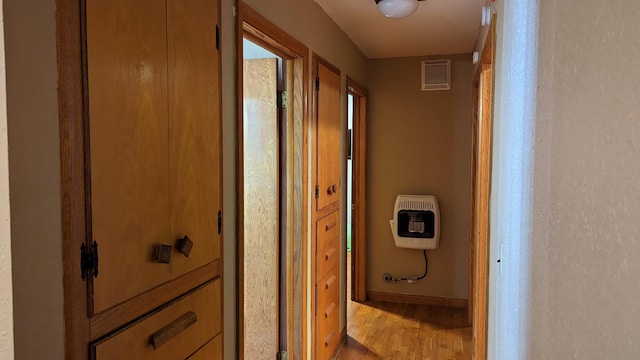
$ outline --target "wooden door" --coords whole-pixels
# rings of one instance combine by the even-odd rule
[[[100,275],[93,280],[93,313],[98,313],[219,258],[221,245],[217,213],[221,208],[220,183],[220,146],[219,57],[216,47],[216,22],[218,18],[218,0],[167,1],[147,0],[133,2],[125,0],[96,0],[87,2],[87,62],[90,141],[91,225],[91,238],[99,244]],[[155,261],[155,251],[162,245],[168,246],[171,257],[167,264]],[[186,236],[193,242],[191,252],[179,253],[177,240]]]
[[[188,257],[175,251],[171,261],[172,279],[206,264],[221,256],[221,230],[218,226],[218,213],[221,209],[220,105],[219,98],[219,57],[216,47],[216,22],[218,18],[218,0],[167,0],[168,61],[169,159],[171,226],[171,236],[167,241],[173,242],[186,236],[194,243]]]
[[[152,261],[154,246],[163,243],[170,244],[169,201],[169,165],[167,161],[168,144],[167,77],[166,11],[164,1],[152,0],[94,0],[86,2],[87,70],[89,115],[90,187],[90,239],[98,242],[100,267],[98,276],[93,280],[93,313],[98,313],[167,280],[170,276],[170,267]]]
[[[340,147],[341,120],[340,99],[340,76],[339,72],[319,61],[317,71],[316,89],[317,93],[317,102],[316,143],[317,149],[316,170],[317,191],[316,211],[340,201],[340,166],[341,162]]]
[[[278,297],[279,261],[279,220],[278,111],[277,102],[278,66],[276,58],[243,60],[243,63],[243,185],[243,257],[243,308],[241,341],[242,359],[271,360],[275,358],[278,351],[278,313],[279,301]]]

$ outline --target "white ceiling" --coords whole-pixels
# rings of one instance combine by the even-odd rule
[[[486,0],[432,0],[420,1],[418,9],[413,15],[399,19],[388,19],[378,12],[375,0],[315,0],[323,9],[343,30],[368,58],[381,58],[472,53],[479,32],[482,14],[481,10]]]

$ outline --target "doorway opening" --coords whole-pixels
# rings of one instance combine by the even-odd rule
[[[280,120],[282,116],[278,95],[281,91],[283,63],[281,58],[245,38],[243,42],[243,85],[242,160],[243,238],[244,242],[243,261],[243,307],[244,321],[242,325],[244,341],[243,354],[245,359],[268,359],[286,344],[286,336],[282,336],[279,330],[286,321],[286,308],[283,312],[280,291],[286,289],[286,283],[281,280],[282,270],[281,247],[286,246],[287,239],[281,232],[281,209],[282,165]]]
[[[239,1],[237,34],[238,102],[237,114],[238,190],[237,210],[238,222],[238,286],[237,290],[238,350],[239,359],[273,359],[286,353],[295,358],[302,358],[306,350],[307,296],[306,287],[308,237],[307,224],[308,204],[306,147],[307,111],[308,49],[243,3]]]
[[[368,93],[366,89],[351,78],[347,76],[347,129],[346,133],[347,139],[346,143],[347,171],[347,254],[349,258],[347,271],[348,283],[350,295],[346,298],[359,302],[367,301],[366,278],[366,134]]]

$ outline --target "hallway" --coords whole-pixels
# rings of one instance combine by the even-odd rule
[[[341,360],[362,359],[443,360],[471,360],[471,327],[466,324],[466,310],[434,306],[373,301],[362,304],[348,300],[347,309],[347,342],[338,354],[337,359]],[[350,273],[347,277],[347,299],[350,299]],[[347,256],[347,268],[350,272],[350,252]]]

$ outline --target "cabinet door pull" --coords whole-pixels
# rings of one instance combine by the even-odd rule
[[[328,290],[333,282],[335,281],[336,277],[337,276],[333,275],[326,281],[325,286],[325,288]]]
[[[330,344],[332,339],[333,339],[335,333],[333,330],[325,339],[324,343],[325,347],[329,347]]]
[[[149,344],[153,346],[154,350],[156,349],[192,325],[197,322],[197,315],[193,311],[189,311],[170,323],[165,326],[150,336],[149,340]]]
[[[325,317],[327,320],[335,308],[336,307],[335,303],[332,302],[327,308],[325,311]]]
[[[154,254],[154,258],[157,263],[162,263],[166,264],[170,263],[170,259],[172,250],[172,247],[168,245],[162,244],[161,245],[157,245],[155,248]]]
[[[332,255],[336,252],[336,249],[335,248],[331,248],[330,250],[325,253],[325,261],[328,261]]]
[[[176,242],[176,249],[186,257],[189,257],[191,251],[193,246],[193,243],[190,238],[186,235],[182,239],[178,239]]]
[[[325,231],[329,231],[329,230],[337,225],[336,221],[332,221],[332,222],[327,224],[325,227]]]

